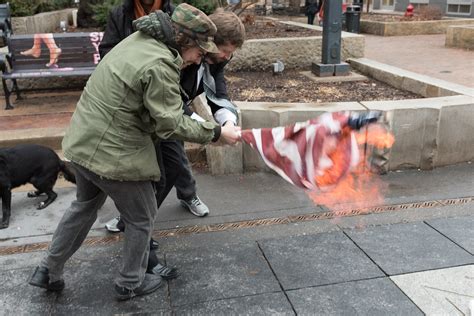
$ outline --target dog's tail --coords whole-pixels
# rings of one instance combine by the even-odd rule
[[[70,162],[61,160],[60,163],[60,167],[61,171],[63,174],[65,179],[70,182],[75,184],[76,182],[75,172],[73,167],[72,167]]]

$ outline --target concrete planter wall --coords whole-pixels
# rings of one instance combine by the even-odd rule
[[[60,24],[60,21],[68,21],[71,25],[72,17],[72,9],[66,9],[62,10],[41,13],[32,16],[22,17],[13,17],[12,22],[13,34],[27,34],[44,33],[55,32],[58,28]]]
[[[320,104],[298,104],[246,102],[237,102],[242,114],[242,129],[282,126],[315,117],[326,111],[331,112],[345,110],[357,111],[378,110],[386,111],[390,128],[395,137],[395,143],[388,153],[388,163],[387,170],[397,170],[411,168],[431,169],[437,167],[474,160],[474,110],[474,98],[462,95],[455,96],[409,100],[334,103]],[[268,169],[256,151],[245,145],[242,150],[243,171],[267,170]],[[220,159],[231,159],[235,165],[237,159],[230,157],[220,157]]]
[[[346,110],[355,111],[382,110],[387,113],[388,124],[397,141],[385,156],[389,160],[385,170],[395,170],[411,168],[431,169],[437,167],[465,162],[474,161],[474,89],[410,72],[363,58],[349,60],[351,67],[367,75],[396,87],[420,94],[428,98],[421,99],[386,101],[327,103],[279,103],[257,102],[236,102],[241,112],[241,125],[243,129],[283,126],[300,121],[305,121],[322,113]],[[256,151],[245,145],[240,147],[234,147],[231,154],[226,155],[226,148],[215,147],[220,155],[208,155],[208,159],[218,159],[222,162],[218,165],[209,162],[212,174],[238,173],[238,170],[251,171],[268,169]]]
[[[282,61],[287,69],[294,68],[310,68],[313,62],[321,62],[321,56],[322,36],[314,36],[310,37],[273,38],[267,39],[252,39],[245,42],[242,48],[236,52],[227,69],[234,71],[243,70],[267,70],[271,68],[273,63],[278,60]],[[342,32],[342,39],[341,60],[345,60],[349,58],[358,58],[364,56],[364,48],[365,42],[363,36],[357,34]],[[286,24],[322,31],[322,27],[295,22],[282,22]]]
[[[474,50],[474,25],[461,25],[457,26],[449,26],[447,29],[445,46],[450,47],[455,47]]]
[[[361,20],[360,28],[362,33],[373,34],[381,36],[401,36],[410,35],[433,34],[441,34],[446,33],[449,26],[456,25],[467,25],[471,24],[474,25],[474,19],[447,19],[443,20],[434,21],[394,22],[384,22]]]

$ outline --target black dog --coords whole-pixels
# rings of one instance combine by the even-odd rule
[[[8,227],[11,214],[11,189],[30,182],[37,190],[27,194],[28,197],[36,197],[44,193],[47,195],[47,199],[38,205],[36,209],[43,209],[53,202],[57,196],[53,189],[57,179],[59,172],[63,173],[66,180],[75,183],[75,176],[73,171],[66,162],[62,161],[54,151],[50,148],[38,145],[19,145],[9,148],[0,148],[0,194],[2,201],[2,209],[3,215],[0,229]]]

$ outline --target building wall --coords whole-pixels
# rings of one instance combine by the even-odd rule
[[[407,6],[411,3],[414,4],[428,4],[434,6],[438,6],[441,10],[445,16],[452,17],[474,18],[474,0],[471,3],[471,9],[470,14],[457,14],[447,13],[448,0],[395,0],[395,4],[394,11],[403,12],[405,11]],[[382,10],[382,0],[373,0],[373,10]]]

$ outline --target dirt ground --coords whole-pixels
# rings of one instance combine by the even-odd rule
[[[313,103],[332,102],[369,101],[392,100],[421,98],[421,96],[405,91],[394,88],[384,83],[371,79],[363,81],[324,83],[317,82],[309,79],[298,70],[289,70],[275,76],[270,72],[266,73],[260,72],[227,72],[226,75],[228,92],[232,100],[245,101],[288,102],[309,102]]]
[[[244,17],[243,19],[246,30],[246,35],[247,39],[262,39],[266,38],[287,37],[299,37],[316,36],[320,36],[321,32],[316,30],[312,30],[295,26],[289,25],[266,19],[263,19],[259,17],[255,20],[248,20]]]

